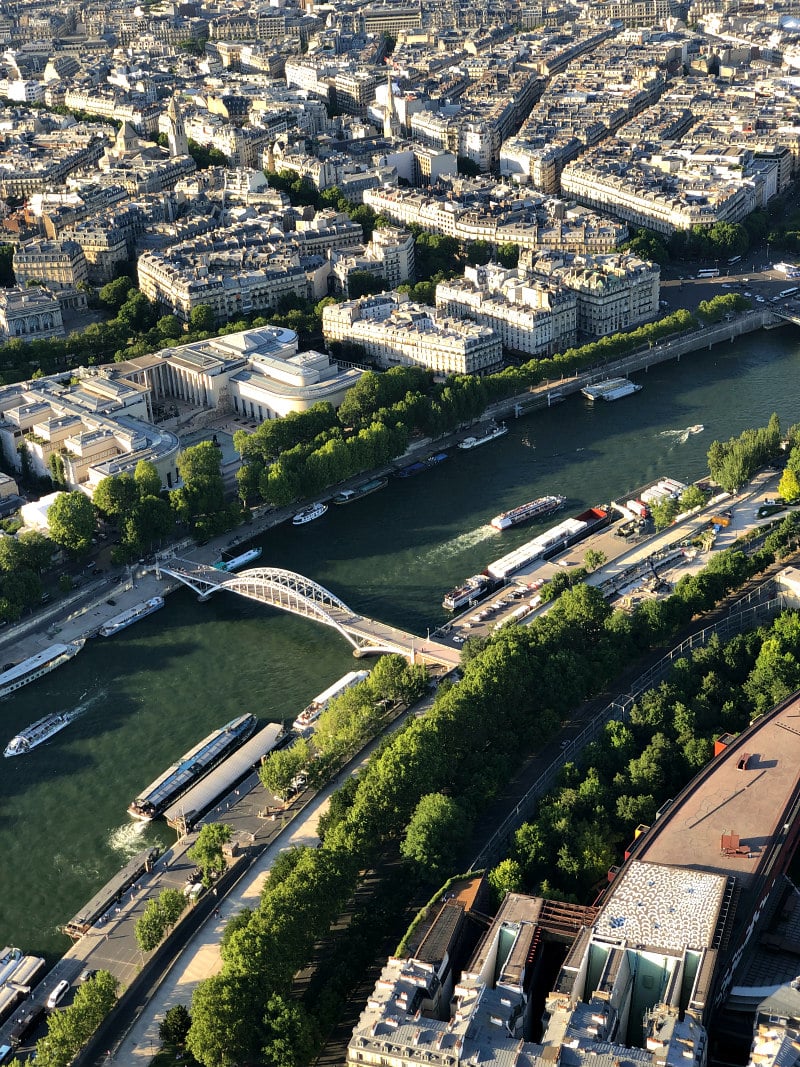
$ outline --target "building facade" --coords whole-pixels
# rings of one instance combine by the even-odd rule
[[[384,293],[325,307],[323,311],[323,332],[327,342],[345,342],[359,346],[381,366],[387,368],[398,365],[414,365],[426,367],[438,375],[491,373],[502,368],[502,346],[499,338],[488,327],[438,315],[433,308],[408,301],[402,293]]]

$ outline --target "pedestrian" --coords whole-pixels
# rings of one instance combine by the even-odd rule
[[[218,891],[216,886],[215,885],[212,889],[213,896],[216,898],[218,894]]]

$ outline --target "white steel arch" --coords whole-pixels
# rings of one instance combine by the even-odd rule
[[[318,583],[299,574],[282,568],[259,567],[232,574],[188,560],[173,558],[158,563],[158,571],[174,577],[194,590],[204,600],[217,591],[225,590],[334,628],[353,646],[355,654],[390,652],[409,653],[400,641],[396,644],[364,633],[370,621],[355,614],[341,599]]]

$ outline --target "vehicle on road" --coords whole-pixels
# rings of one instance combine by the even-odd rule
[[[51,992],[46,1003],[48,1009],[55,1009],[65,995],[69,987],[69,982],[62,979],[54,988]]]

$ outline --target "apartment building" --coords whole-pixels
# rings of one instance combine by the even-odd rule
[[[477,195],[425,194],[415,190],[384,187],[364,193],[364,203],[397,224],[406,225],[412,222],[430,232],[444,234],[465,242],[483,240],[495,246],[505,243],[514,243],[522,249],[535,250],[551,248],[580,252],[611,251],[629,237],[627,225],[586,210],[569,207],[562,200],[536,195],[521,197],[508,188],[488,186]]]
[[[368,246],[349,249],[344,251],[332,250],[330,254],[331,271],[336,291],[349,296],[349,280],[353,274],[368,273],[381,281],[387,289],[395,289],[399,284],[414,280],[415,244],[414,237],[408,232],[395,227],[386,226],[376,229]]]
[[[16,248],[13,257],[13,269],[17,283],[23,287],[36,280],[46,284],[50,290],[66,290],[75,289],[82,284],[88,282],[88,267],[83,250],[77,242],[68,240],[32,241]]]
[[[577,330],[580,339],[601,337],[634,327],[654,318],[659,313],[660,267],[631,254],[586,255],[545,252],[535,257],[521,256],[523,268],[530,263],[533,275],[548,279],[551,283],[572,291],[576,296]]]
[[[461,319],[468,318],[491,329],[499,337],[505,349],[535,357],[547,357],[573,346],[577,338],[577,311],[578,297],[576,293],[523,270],[508,270],[495,264],[479,267],[466,267],[463,277],[439,283],[436,288],[436,307],[441,313]]]
[[[729,169],[721,176],[714,166],[698,164],[668,148],[660,152],[637,151],[621,154],[615,147],[603,145],[564,168],[561,181],[563,191],[589,207],[607,212],[636,226],[644,226],[666,235],[695,226],[709,226],[719,222],[738,222],[766,201],[757,170],[749,167],[739,173]]]
[[[433,308],[410,302],[404,294],[384,293],[325,307],[323,311],[323,333],[327,342],[346,342],[359,346],[383,368],[399,365],[414,365],[426,367],[438,375],[491,373],[502,368],[502,346],[499,338],[487,327],[475,323],[439,316]]]

